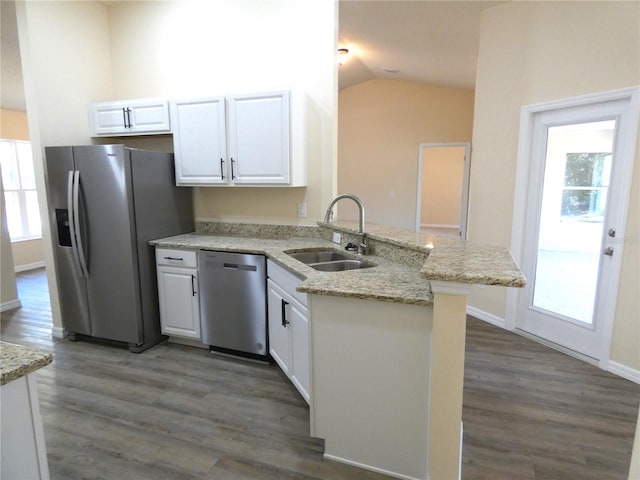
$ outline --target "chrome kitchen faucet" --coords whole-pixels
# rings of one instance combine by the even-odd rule
[[[357,204],[359,212],[359,224],[360,244],[358,247],[358,251],[360,254],[367,255],[369,247],[367,241],[364,229],[365,221],[365,215],[363,203],[358,197],[352,194],[342,194],[335,197],[330,203],[328,207],[324,219],[324,223],[330,223],[333,215],[333,206],[340,200],[346,198],[353,200]]]

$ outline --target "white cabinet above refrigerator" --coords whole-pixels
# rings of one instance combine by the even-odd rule
[[[169,105],[167,99],[148,98],[150,99],[123,100],[89,104],[89,110],[90,124],[92,136],[120,136],[162,134],[172,133],[169,114]]]

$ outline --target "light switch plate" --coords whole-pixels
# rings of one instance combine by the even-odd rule
[[[333,232],[332,237],[332,239],[333,243],[340,244],[341,242],[341,234],[338,232]]]

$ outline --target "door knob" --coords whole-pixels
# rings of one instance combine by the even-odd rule
[[[614,237],[616,236],[616,232],[615,228],[610,228],[608,231],[608,236],[613,238]]]
[[[612,247],[608,247],[603,250],[603,254],[609,256],[613,256],[614,250]]]

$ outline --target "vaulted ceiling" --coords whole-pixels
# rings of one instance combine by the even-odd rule
[[[389,78],[466,88],[474,88],[478,50],[480,14],[483,10],[504,2],[499,1],[369,0],[339,0],[339,46],[350,49],[350,58],[339,70],[339,89],[374,78]],[[14,2],[2,0],[1,5],[1,41],[0,62],[1,80],[0,103],[4,109],[26,110],[25,105],[21,65],[20,61]]]
[[[482,10],[506,2],[502,1],[444,1],[422,0],[416,1],[394,0],[339,0],[339,47],[349,48],[350,58],[339,69],[339,89],[374,78],[391,78],[426,83],[474,89],[478,51],[480,18]]]

